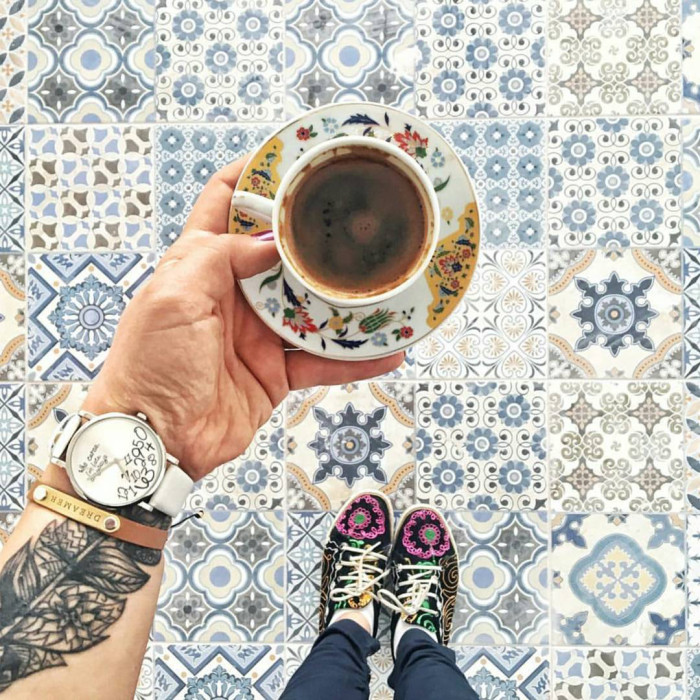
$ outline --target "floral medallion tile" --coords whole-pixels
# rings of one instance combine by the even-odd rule
[[[682,173],[681,164],[681,135],[678,120],[658,117],[653,118],[585,119],[561,119],[551,121],[549,131],[549,220],[551,245],[568,247],[586,247],[671,246],[679,243],[681,226],[680,203]]]
[[[153,32],[155,0],[109,0],[98,3],[77,3],[66,0],[29,3],[28,69],[29,111],[30,122],[146,121],[153,118],[154,39]]]
[[[683,388],[681,382],[555,382],[550,385],[549,403],[550,465],[552,506],[555,510],[574,512],[667,512],[684,510],[685,466],[678,445],[683,432]]]
[[[334,519],[334,515],[330,513],[308,512],[289,512],[287,525],[286,576],[286,641],[294,643],[312,641],[318,636],[319,614],[319,599],[322,557],[329,530]]]
[[[331,510],[340,508],[350,495],[366,488],[382,491],[389,494],[395,506],[400,509],[413,503],[415,462],[413,452],[414,406],[414,386],[408,383],[387,381],[320,388],[293,393],[287,401],[287,507],[296,510]]]
[[[38,478],[46,467],[50,460],[50,449],[51,439],[58,425],[68,414],[77,412],[81,409],[90,385],[86,383],[27,383],[27,449],[26,462],[28,479]]]
[[[22,122],[25,118],[26,88],[26,69],[27,65],[26,50],[26,4],[24,0],[11,0],[5,2],[0,10],[0,123],[8,124]]]
[[[456,644],[500,645],[505,644],[547,644],[549,639],[548,590],[548,523],[546,513],[511,513],[458,511],[449,514],[449,520],[456,540],[460,562],[460,581],[454,616],[452,642]]]
[[[551,0],[548,25],[549,107],[551,114],[559,116],[580,116],[677,113],[681,99],[680,80],[681,67],[680,0],[633,0],[629,2],[607,2],[603,0]]]
[[[188,498],[185,508],[189,510],[213,507],[217,504],[229,504],[234,510],[274,510],[283,507],[284,500],[283,495],[284,486],[283,473],[284,449],[285,445],[283,411],[277,408],[265,425],[258,430],[253,441],[242,455],[232,461],[225,463],[196,483],[194,489]]]
[[[681,376],[681,283],[680,250],[662,248],[657,250],[551,250],[549,258],[549,327],[550,377],[555,378],[616,377],[641,378],[665,378]]]
[[[191,519],[174,529],[165,551],[165,567],[152,638],[158,642],[282,642],[284,633],[283,605],[284,597],[284,515],[280,510],[255,513],[234,512],[230,503],[221,501],[208,508],[201,519]]]
[[[687,694],[688,700],[700,700],[700,648],[688,648],[686,659],[687,661],[686,673],[687,671]]]
[[[514,700],[544,700],[549,698],[549,654],[547,649],[540,648],[506,647],[474,648],[457,647],[457,664],[467,679],[479,698],[508,698]]]
[[[419,384],[416,393],[416,429],[415,444],[417,464],[417,480],[416,493],[418,501],[446,509],[495,510],[547,509],[546,448],[546,392],[543,382],[523,383],[489,382],[485,383],[441,383]]]
[[[700,45],[698,41],[700,37],[700,3],[696,0],[682,0],[682,54],[683,66],[682,70],[683,76],[683,112],[700,112]]]
[[[45,250],[106,249],[135,249],[151,247],[153,230],[152,175],[152,155],[151,134],[149,128],[106,126],[90,127],[54,127],[32,128],[29,133],[29,197],[28,248]]]
[[[25,130],[20,128],[0,127],[0,253],[20,252],[24,250],[24,198],[25,188],[24,184],[25,162],[24,150],[25,142]],[[2,102],[0,97],[0,111]]]
[[[469,291],[453,314],[428,337],[414,347],[417,378],[438,378],[449,379],[491,377],[510,379],[543,377],[546,372],[546,331],[545,322],[546,266],[544,250],[501,249],[482,251]]]
[[[684,376],[689,377],[700,377],[700,248],[684,249],[683,259],[684,267],[684,285],[683,308],[684,332]]]
[[[352,3],[336,3],[331,0],[293,0],[285,4],[286,37],[285,52],[287,95],[287,109],[289,113],[338,101],[369,101],[392,105],[413,111],[412,80],[415,59],[413,44],[413,9],[411,4],[397,0],[362,0]]]
[[[678,646],[685,643],[685,522],[682,515],[557,515],[552,523],[552,605],[554,613],[554,642],[558,644],[581,645],[645,645]]]
[[[179,236],[193,204],[206,183],[215,171],[232,161],[255,149],[271,131],[271,126],[261,126],[209,127],[170,126],[156,128],[155,135],[157,223],[157,251],[162,254]]]
[[[700,118],[684,120],[682,129],[683,137],[682,179],[683,217],[683,237],[684,245],[691,247],[700,245]]]
[[[28,296],[28,375],[31,380],[38,379],[52,381],[77,381],[93,379],[99,370],[110,346],[121,314],[128,302],[153,271],[152,257],[133,253],[87,254],[71,253],[53,254],[29,255]]]
[[[433,118],[528,116],[543,113],[545,101],[544,46],[545,20],[545,4],[534,0],[526,3],[508,0],[485,3],[475,0],[420,0],[416,7],[416,42],[420,56],[416,65],[415,85],[417,108],[421,114]]]
[[[0,381],[16,381],[25,379],[25,263],[22,254],[0,254]]]
[[[621,648],[575,649],[555,649],[553,655],[555,700],[570,700],[574,698],[618,698],[622,700],[631,700],[639,698],[663,698],[667,700],[682,700],[684,696],[684,655],[682,651],[670,651],[662,649],[629,649]]]
[[[487,248],[511,245],[536,246],[541,244],[544,234],[544,190],[545,186],[544,147],[546,139],[542,125],[532,121],[519,120],[467,121],[446,121],[432,123],[456,150],[472,177],[482,208],[480,213],[482,242]]]
[[[700,515],[693,514],[688,516],[688,548],[687,552],[688,562],[688,641],[690,645],[700,646]]]
[[[0,384],[0,512],[21,512],[25,504],[25,472],[24,463],[26,448],[25,425],[26,406],[25,397],[25,387],[21,384]]]
[[[279,645],[245,644],[184,644],[160,645],[153,646],[155,661],[153,684],[153,700],[184,700],[226,698],[230,700],[276,700],[284,687],[284,649]]]
[[[157,11],[157,45],[156,96],[158,117],[162,121],[273,121],[282,117],[284,88],[283,71],[283,24],[281,4],[278,0],[238,0],[234,3],[199,0],[179,0],[174,3],[159,3]]]

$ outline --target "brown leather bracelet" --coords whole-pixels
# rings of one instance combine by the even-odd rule
[[[120,514],[104,510],[81,499],[72,488],[68,489],[65,484],[55,485],[46,480],[35,482],[29,492],[29,499],[38,505],[97,530],[117,539],[147,548],[163,550],[169,531],[141,524],[126,518]]]

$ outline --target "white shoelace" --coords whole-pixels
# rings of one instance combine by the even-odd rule
[[[348,573],[338,577],[337,584],[330,594],[330,599],[334,602],[342,602],[354,597],[358,597],[368,593],[374,600],[377,596],[372,589],[375,584],[388,575],[390,569],[386,567],[387,556],[376,550],[380,543],[376,543],[370,547],[361,549],[344,543],[341,548],[341,555],[337,566],[349,569]]]
[[[397,574],[398,584],[397,595],[385,589],[380,590],[378,596],[380,600],[387,608],[404,616],[409,617],[420,611],[425,600],[431,598],[439,602],[437,594],[430,589],[437,583],[441,570],[441,566],[429,564],[409,565],[399,564]],[[400,575],[404,572],[408,572],[408,576],[404,578]]]

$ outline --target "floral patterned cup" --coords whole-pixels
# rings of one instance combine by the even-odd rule
[[[440,212],[438,200],[432,183],[417,161],[392,143],[368,136],[342,136],[314,146],[301,156],[286,173],[281,181],[274,200],[238,189],[233,195],[233,206],[249,212],[258,218],[270,221],[275,240],[284,268],[300,284],[328,303],[341,307],[356,307],[383,302],[399,294],[409,287],[422,275],[435,252],[439,236]],[[367,151],[375,151],[382,161],[401,172],[414,186],[420,198],[425,218],[425,241],[420,255],[390,289],[374,294],[354,296],[319,285],[303,275],[285,240],[285,225],[290,213],[294,194],[305,175],[324,163],[337,157],[356,154],[360,157],[367,157]]]

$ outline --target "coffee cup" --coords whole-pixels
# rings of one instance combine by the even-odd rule
[[[439,239],[440,211],[435,190],[426,173],[414,159],[393,143],[369,136],[341,136],[316,145],[301,155],[284,175],[273,200],[249,192],[238,190],[233,195],[233,206],[259,219],[270,222],[275,242],[285,270],[300,285],[333,306],[354,307],[381,303],[399,294],[408,288],[423,274],[435,251]],[[334,279],[324,279],[311,273],[295,243],[293,226],[299,228],[305,224],[294,220],[296,197],[304,197],[304,188],[324,167],[330,173],[330,167],[339,162],[349,163],[351,158],[354,164],[366,160],[367,168],[353,168],[362,177],[363,172],[371,173],[375,167],[390,168],[392,176],[401,176],[403,183],[396,193],[397,201],[392,202],[394,211],[414,212],[408,223],[412,233],[410,252],[402,250],[401,224],[389,228],[368,203],[367,210],[354,213],[351,221],[341,220],[348,210],[340,208],[334,211],[337,220],[332,222],[323,216],[321,220],[330,227],[319,245],[315,246],[314,255],[327,255],[336,251],[327,249],[344,244],[349,260],[355,252],[361,251],[362,245],[358,244],[348,248],[350,241],[337,241],[339,229],[349,235],[376,236],[376,245],[389,236],[387,250],[399,250],[395,257],[406,269],[391,269],[391,278],[373,288],[354,289],[334,287]],[[423,220],[417,222],[416,211]],[[416,235],[416,225],[421,228]]]

